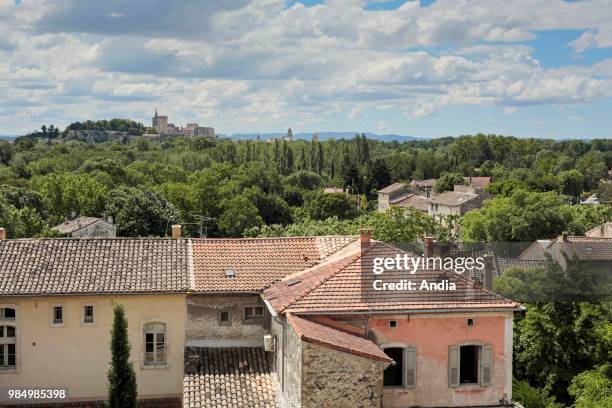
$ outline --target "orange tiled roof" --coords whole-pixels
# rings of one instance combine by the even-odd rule
[[[486,187],[487,187],[490,183],[491,185],[492,177],[464,177],[464,180],[470,184],[471,186],[482,189]]]
[[[310,268],[356,240],[357,236],[324,236],[320,237],[292,237],[270,238],[236,239],[193,239],[193,263],[195,286],[195,292],[252,291],[260,291],[290,274]]]
[[[103,238],[89,239],[29,239],[0,241],[0,295],[22,295],[93,294],[156,293],[183,292],[189,290],[188,249],[188,240]]]
[[[301,339],[307,342],[342,351],[352,354],[372,359],[391,363],[392,361],[380,348],[369,339],[318,323],[289,313],[287,319],[289,323]]]
[[[185,371],[183,383],[183,407],[188,408],[197,408],[201,407],[216,408],[237,408],[248,407],[275,408],[279,406],[276,399],[275,388],[272,374],[264,351],[260,348],[190,348],[185,348]]]
[[[286,278],[264,291],[264,296],[277,312],[308,313],[379,312],[412,310],[501,309],[517,309],[521,305],[495,293],[482,288],[466,277],[449,271],[419,270],[413,275],[401,270],[388,270],[382,275],[373,275],[371,267],[374,257],[394,257],[405,252],[386,244],[375,242],[361,255],[357,254],[347,255],[341,260],[319,266]],[[425,290],[421,291],[394,290],[378,291],[373,288],[374,279],[382,279],[386,282],[398,282],[403,279],[410,280],[420,284],[421,281],[434,282],[447,281],[456,285],[456,290],[432,291]]]

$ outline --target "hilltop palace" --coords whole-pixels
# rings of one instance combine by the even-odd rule
[[[154,116],[152,119],[152,126],[159,135],[179,135],[196,137],[197,136],[213,138],[215,137],[214,128],[201,126],[197,123],[188,123],[185,127],[179,128],[173,124],[168,122],[168,116],[158,114],[156,108]]]

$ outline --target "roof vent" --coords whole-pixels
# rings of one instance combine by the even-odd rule
[[[229,269],[226,269],[225,274],[226,277],[234,277],[236,276],[236,272],[235,269],[231,268],[227,268]]]

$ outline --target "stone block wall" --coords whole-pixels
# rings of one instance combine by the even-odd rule
[[[303,408],[314,408],[324,406],[328,408],[344,408],[348,407],[361,408],[382,407],[383,379],[384,363],[307,342],[302,342],[302,355],[303,363],[301,383],[302,389],[301,401]]]
[[[257,342],[263,345],[264,327],[264,319],[248,322],[244,321],[244,308],[250,306],[260,306],[266,309],[258,294],[251,295],[192,295],[187,298],[187,306],[188,318],[186,328],[186,342],[191,342],[199,340],[232,340]],[[230,315],[230,323],[220,323],[219,315],[221,311],[228,311]]]

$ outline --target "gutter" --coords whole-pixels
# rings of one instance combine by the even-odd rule
[[[416,314],[439,313],[451,313],[474,312],[514,312],[527,310],[522,306],[515,308],[485,308],[457,309],[419,309],[397,310],[376,311],[372,310],[356,311],[332,311],[334,310],[327,311],[311,312],[291,311],[289,312],[298,315],[378,315],[401,314]]]

